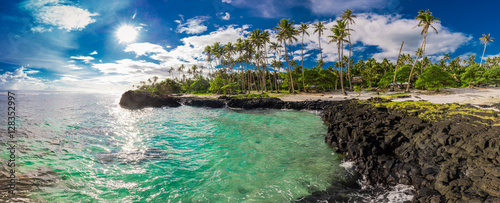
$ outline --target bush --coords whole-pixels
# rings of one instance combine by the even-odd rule
[[[476,64],[475,65],[467,67],[463,73],[460,76],[462,82],[465,82],[465,85],[467,85],[470,87],[478,85],[481,82],[485,80],[485,79],[483,76],[484,72],[485,74],[485,69]]]
[[[441,68],[436,65],[432,65],[432,66],[426,68],[422,74],[418,79],[416,82],[416,87],[436,88],[436,92],[440,87],[447,86],[451,86],[455,84],[456,84],[455,80],[450,74],[446,72]]]

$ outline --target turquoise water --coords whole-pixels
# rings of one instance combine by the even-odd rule
[[[17,95],[19,116],[20,164],[18,171],[27,180],[40,186],[30,188],[26,193],[30,200],[65,202],[289,202],[318,190],[324,190],[332,183],[335,171],[340,171],[340,160],[331,148],[324,143],[326,128],[319,116],[310,112],[298,111],[260,110],[243,111],[224,109],[209,109],[184,106],[177,108],[149,108],[138,110],[123,110],[118,104],[120,95],[104,95],[67,93],[49,94],[26,93]],[[5,111],[5,99],[2,95],[1,111]],[[3,149],[1,162],[9,155]]]

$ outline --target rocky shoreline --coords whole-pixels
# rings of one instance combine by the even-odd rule
[[[356,100],[334,101],[316,101],[286,102],[276,98],[242,99],[223,97],[215,100],[195,98],[149,98],[144,95],[129,91],[123,94],[120,103],[124,108],[140,108],[149,106],[156,107],[163,106],[176,107],[182,105],[216,108],[226,107],[245,109],[266,108],[273,109],[322,110],[322,120],[329,126],[325,141],[340,153],[345,154],[348,160],[355,162],[354,169],[366,183],[371,185],[380,184],[388,186],[399,184],[412,185],[417,190],[412,202],[500,202],[500,127],[494,125],[488,120],[481,119],[481,116],[454,116],[438,121],[430,121],[418,117],[422,111],[407,109],[403,110],[371,105],[369,102],[377,103],[388,102],[374,99],[367,102],[360,102]],[[338,195],[327,191],[319,191],[308,197],[302,198],[301,202],[314,202],[318,200],[337,201]]]

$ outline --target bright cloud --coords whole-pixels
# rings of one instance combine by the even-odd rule
[[[32,70],[28,70],[24,67],[20,67],[13,72],[4,72],[6,73],[0,75],[0,88],[5,90],[9,89],[10,90],[44,90],[50,88],[41,80],[30,76],[27,74],[31,74],[38,73],[38,71]]]
[[[165,49],[162,46],[154,44],[149,43],[145,42],[147,43],[136,43],[128,45],[124,51],[127,52],[135,52],[137,57],[140,56],[152,53],[166,53]]]
[[[219,17],[224,20],[229,20],[230,18],[230,13],[228,12],[224,12],[226,13],[221,13],[218,15],[222,17]]]
[[[239,38],[243,38],[250,32],[247,30],[250,26],[244,26],[240,28],[232,26],[228,26],[223,28],[222,27],[217,30],[205,35],[195,36],[184,38],[182,39],[183,45],[177,47],[170,51],[163,53],[159,53],[151,56],[151,58],[161,61],[163,66],[170,67],[177,67],[182,64],[186,64],[190,66],[197,64],[204,64],[205,57],[203,53],[204,49],[207,45],[211,45],[216,42],[220,42],[221,44],[225,44],[228,42],[235,42]]]
[[[72,59],[81,60],[86,63],[90,63],[93,59],[94,61],[94,58],[90,56],[71,56],[70,58]]]
[[[91,17],[99,15],[96,13],[92,13],[85,9],[84,9],[69,5],[63,5],[61,1],[55,0],[32,0],[24,2],[24,6],[25,8],[31,11],[33,16],[37,22],[43,24],[56,27],[68,31],[77,30],[81,30],[88,25],[96,21]],[[35,32],[40,32],[51,31],[51,28],[45,28],[38,26],[31,30]]]
[[[196,16],[196,17],[189,19],[188,19],[186,23],[181,23],[182,21],[177,20],[175,22],[179,23],[179,24],[176,31],[179,33],[183,33],[184,32],[187,34],[200,34],[206,31],[207,30],[207,26],[203,25],[202,23],[208,20],[210,18],[207,16]]]
[[[157,69],[161,69],[161,66],[158,64],[144,61],[144,60],[135,61],[130,59],[124,59],[122,60],[117,61],[114,63],[107,63],[93,64],[93,67],[106,74],[112,73],[125,74],[135,74],[148,72],[152,72],[152,71]]]
[[[99,53],[96,51],[94,51],[89,54],[91,55],[97,55]]]
[[[402,41],[405,41],[403,53],[414,55],[416,50],[418,49],[422,41],[421,28],[412,28],[419,23],[412,19],[405,19],[398,15],[359,14],[355,14],[358,16],[355,24],[350,27],[356,31],[351,33],[351,40],[353,44],[353,55],[357,52],[363,52],[368,46],[373,46],[380,50],[371,56],[380,61],[385,58],[396,60]],[[432,29],[427,38],[426,55],[435,55],[455,52],[459,47],[470,41],[472,37],[462,33],[452,31],[440,24],[436,24],[435,26],[440,34],[436,34]],[[333,62],[337,61],[337,50],[336,43],[327,44],[330,40],[329,35],[333,35],[329,28],[336,24],[335,20],[330,22],[325,22],[325,27],[327,28],[321,37],[321,45],[325,62]],[[310,36],[305,35],[304,42],[304,53],[309,53],[318,50],[318,34],[314,34],[314,29],[311,25],[308,31]],[[347,43],[344,51],[344,55],[348,54]],[[319,54],[315,57],[315,60],[319,60]]]

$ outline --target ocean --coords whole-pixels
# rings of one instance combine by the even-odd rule
[[[15,200],[33,202],[289,202],[329,187],[342,171],[341,158],[323,142],[327,127],[315,112],[279,110],[258,110],[214,109],[183,106],[176,108],[148,108],[137,110],[122,109],[119,105],[120,94],[104,94],[53,92],[16,92],[15,99],[16,125],[16,175],[18,179]],[[1,162],[7,163],[10,155],[6,141],[8,101],[6,92],[0,94],[0,106],[3,124],[2,137]],[[2,163],[1,175],[7,178],[9,167]],[[12,199],[13,196],[6,195],[3,188],[2,199]],[[1,184],[5,186],[7,181],[4,177]]]

